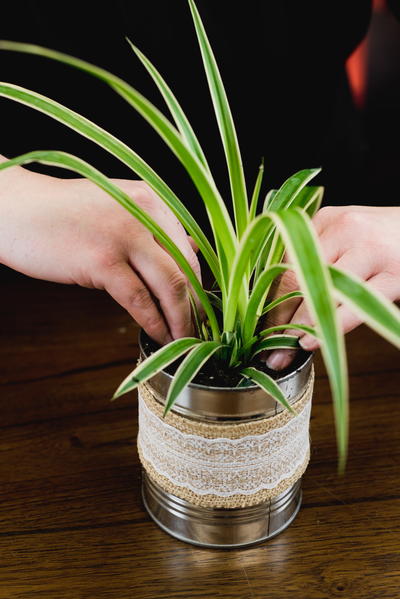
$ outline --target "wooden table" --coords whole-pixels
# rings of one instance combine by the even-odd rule
[[[339,479],[336,473],[336,453],[329,388],[319,357],[312,421],[312,459],[303,481],[303,506],[294,523],[280,536],[253,548],[231,551],[199,549],[175,540],[157,528],[144,511],[140,495],[140,469],[136,450],[137,412],[134,393],[110,404],[110,396],[123,377],[132,369],[138,350],[136,340],[137,330],[127,314],[104,293],[32,280],[4,269],[2,276],[1,312],[0,557],[0,597],[6,599],[103,599],[272,598],[321,599],[334,597],[394,599],[400,596],[400,499],[399,480],[400,440],[399,436],[400,396],[399,354],[391,346],[363,327],[348,336],[351,389],[351,440],[347,475]]]

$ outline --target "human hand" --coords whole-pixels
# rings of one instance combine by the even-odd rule
[[[183,336],[192,336],[194,332],[187,289],[189,285],[198,303],[197,298],[186,277],[166,250],[157,242],[149,231],[104,191],[86,179],[63,179],[37,174],[20,167],[12,167],[8,178],[0,189],[0,262],[32,277],[105,290],[143,327],[147,334],[161,344]],[[201,281],[200,267],[195,251],[195,244],[167,206],[142,180],[110,179],[127,193],[156,221],[178,246]]]
[[[312,220],[319,239],[326,262],[355,275],[368,282],[370,287],[392,301],[400,300],[400,207],[390,207],[343,206],[345,207],[325,207],[318,212]],[[292,298],[271,311],[267,326],[278,324],[291,323],[315,325],[302,299]],[[296,350],[276,350],[267,358],[267,365],[277,371],[287,367],[294,357]],[[337,309],[343,331],[347,333],[361,324],[361,320],[346,307],[340,304]],[[299,288],[293,271],[287,271],[282,277],[272,299]],[[286,332],[298,335],[301,347],[312,352],[318,348],[318,341],[312,336],[301,331],[295,331],[291,329]]]

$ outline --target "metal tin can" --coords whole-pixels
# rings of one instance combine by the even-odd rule
[[[283,492],[264,502],[246,507],[218,508],[195,505],[165,490],[143,470],[142,493],[144,504],[150,516],[162,529],[178,539],[200,546],[220,548],[244,547],[269,539],[287,528],[297,515],[301,504],[301,478]],[[208,423],[238,423],[253,422],[274,416],[285,409],[270,396],[256,385],[237,388],[208,387],[192,383],[182,391],[173,407],[175,413],[192,420]],[[294,404],[302,395],[309,382],[312,371],[312,354],[304,352],[304,360],[296,370],[276,381],[279,385],[290,403]],[[160,403],[164,403],[172,377],[169,373],[163,371],[153,376],[146,384]],[[139,342],[142,358],[146,357],[142,342],[143,338],[141,331]]]

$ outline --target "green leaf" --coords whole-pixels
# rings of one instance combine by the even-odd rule
[[[245,343],[251,338],[253,334],[258,321],[261,316],[266,297],[268,293],[270,286],[276,277],[283,273],[288,267],[288,265],[274,265],[260,275],[251,293],[247,307],[243,323],[243,338]]]
[[[231,354],[229,362],[229,367],[237,367],[241,362],[240,358],[241,350],[243,344],[242,340],[241,331],[240,320],[238,319],[236,323],[236,327],[233,338],[233,345],[231,345]]]
[[[274,335],[257,344],[253,349],[252,359],[257,354],[262,351],[269,350],[294,348],[296,349],[300,348],[298,336],[284,335]]]
[[[188,286],[187,291],[188,289],[188,295],[190,302],[195,325],[196,329],[196,333],[199,338],[203,337],[202,336],[201,320],[198,308],[192,292],[190,288]]]
[[[140,384],[144,382],[173,362],[182,355],[195,346],[202,343],[201,339],[193,338],[181,338],[171,342],[158,350],[149,356],[136,367],[124,380],[120,385],[114,394],[113,400],[134,389]]]
[[[209,338],[209,333],[205,322],[203,321],[202,320],[201,325],[203,339],[207,341]]]
[[[263,157],[260,165],[258,173],[251,201],[249,213],[249,219],[250,221],[254,219],[256,215],[256,212],[259,199],[260,190],[264,172],[264,159]]]
[[[151,62],[131,41],[127,36],[126,39],[137,56],[145,67],[160,91],[181,134],[187,145],[203,164],[208,171],[210,170],[208,166],[206,158],[198,140],[182,108],[172,91],[156,68]]]
[[[303,207],[310,199],[308,193],[303,195],[303,190],[309,181],[319,173],[322,169],[319,168],[315,169],[305,169],[298,172],[288,178],[278,190],[271,190],[267,195],[264,203],[263,212],[272,211],[276,211],[297,206]],[[285,249],[279,235],[275,232],[271,222],[271,229],[260,252],[260,256],[257,265],[255,279],[257,280],[261,272],[271,264],[279,263],[282,259]],[[315,201],[322,200],[322,195],[320,191]],[[312,213],[312,203],[308,210]],[[320,190],[324,188],[316,188]]]
[[[243,284],[250,255],[252,251],[259,246],[260,240],[265,233],[266,225],[268,218],[264,215],[260,215],[250,222],[239,243],[231,269],[229,278],[226,307],[224,311],[224,331],[233,331],[236,316],[238,305],[241,313],[242,311],[239,301],[239,293]],[[244,306],[244,310],[240,315],[243,320],[245,317],[246,306]]]
[[[344,272],[333,266],[329,266],[329,270],[338,299],[346,305],[365,322],[380,335],[400,349],[400,310],[383,295],[379,294],[357,277]]]
[[[301,207],[308,213],[310,217],[313,217],[319,209],[321,205],[323,197],[324,191],[324,187],[320,186],[311,186],[307,185],[302,189],[300,190],[296,196],[292,206]]]
[[[221,298],[217,295],[211,291],[206,290],[206,293],[209,299],[211,304],[215,307],[221,312],[223,311],[223,306]]]
[[[263,208],[262,212],[268,212],[270,208],[270,206],[279,190],[273,189],[271,189],[267,194],[264,201]]]
[[[273,241],[275,229],[273,222],[266,222],[264,236],[260,238],[258,247],[251,253],[249,268],[251,274],[255,268],[254,283],[257,281],[262,271],[268,268],[268,266],[274,264],[269,258],[271,253],[270,248]]]
[[[303,297],[303,293],[300,291],[294,291],[283,295],[280,297],[272,301],[266,306],[264,308],[262,312],[262,316],[263,316],[267,313],[283,303],[288,300],[294,298],[299,297]]]
[[[289,403],[278,385],[270,376],[263,372],[252,367],[248,367],[241,370],[240,373],[250,379],[263,389],[269,394],[278,402],[284,407],[289,410],[292,414],[296,415],[296,412]]]
[[[249,213],[249,223],[256,217],[256,212],[259,199],[261,185],[264,172],[264,159],[263,157],[261,162],[252,197],[251,202]],[[264,240],[260,240],[259,247],[254,249],[253,251],[247,267],[247,279],[250,280],[251,275],[255,266],[257,262],[261,251],[264,244]]]
[[[309,326],[297,323],[289,323],[287,324],[276,325],[263,330],[257,335],[260,337],[269,335],[272,333],[283,330],[300,330],[305,332],[317,338],[319,338],[315,329]]]
[[[316,168],[312,169],[305,169],[295,173],[287,179],[273,197],[269,203],[268,208],[269,211],[278,211],[290,207],[293,203],[296,197],[308,182],[318,174],[321,172],[321,168]]]
[[[130,196],[123,191],[99,171],[84,161],[68,153],[57,151],[34,151],[0,163],[0,171],[11,166],[36,162],[66,168],[75,172],[90,180],[114,198],[150,231],[166,248],[187,276],[203,305],[211,324],[215,338],[219,340],[219,328],[214,311],[200,282],[185,257],[180,250],[170,238],[152,218],[132,200]]]
[[[328,268],[325,264],[319,247],[317,238],[309,217],[298,208],[269,213],[283,238],[287,249],[291,257],[299,284],[304,293],[306,304],[311,316],[314,321],[321,347],[321,350],[329,377],[333,398],[339,458],[339,470],[343,471],[346,461],[348,441],[348,426],[349,418],[347,366],[343,335],[338,320],[335,305],[333,301],[334,291]]]
[[[213,341],[205,341],[190,351],[190,352],[184,359],[176,371],[169,388],[166,400],[164,412],[164,416],[167,414],[186,385],[190,383],[206,361],[215,353],[217,349],[223,347],[220,343]]]
[[[217,64],[200,16],[193,0],[189,0],[190,8],[198,39],[212,100],[225,153],[228,169],[234,209],[236,229],[239,238],[241,237],[248,223],[248,211],[247,194],[242,162],[238,140],[229,104]]]

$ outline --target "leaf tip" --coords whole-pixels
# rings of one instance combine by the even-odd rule
[[[347,453],[346,449],[339,452],[338,462],[338,466],[337,471],[339,476],[341,477],[345,475],[346,466],[347,462]]]
[[[128,36],[125,36],[125,39],[134,51],[138,54],[139,52],[138,48],[137,48]]]

